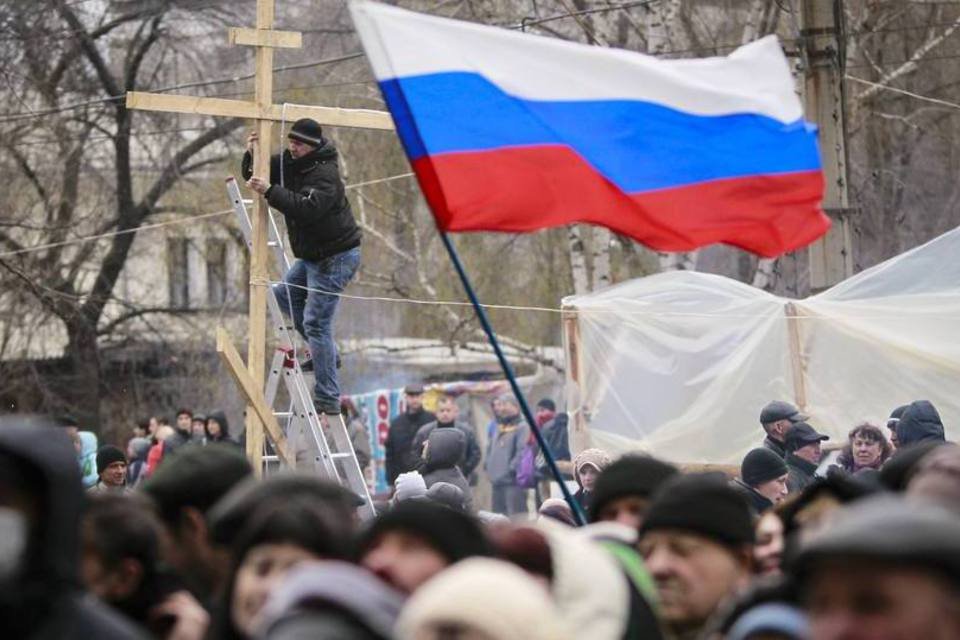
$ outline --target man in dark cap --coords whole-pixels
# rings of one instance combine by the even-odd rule
[[[124,492],[126,483],[127,459],[123,451],[112,445],[104,445],[97,452],[96,459],[98,478],[97,483],[86,491],[91,493],[114,492]]]
[[[297,260],[284,277],[284,283],[274,288],[281,311],[292,317],[297,330],[309,344],[315,377],[314,400],[318,411],[329,416],[340,414],[340,392],[336,368],[337,353],[333,335],[333,322],[339,296],[359,268],[361,232],[354,218],[338,168],[338,152],[332,141],[324,138],[321,127],[316,121],[305,118],[296,121],[288,134],[288,150],[271,158],[269,181],[252,176],[253,151],[258,141],[257,133],[249,134],[247,151],[243,158],[242,173],[249,187],[265,197],[270,206],[284,214],[292,251]]]
[[[887,427],[890,432],[890,441],[895,450],[899,447],[896,428],[903,414],[910,405],[901,405],[894,409],[891,413],[887,421]]]
[[[960,638],[960,517],[936,506],[912,502],[896,496],[885,495],[859,501],[834,514],[829,525],[813,536],[802,546],[793,564],[810,617],[812,640],[836,640],[854,638],[877,640],[913,639],[940,640]]]
[[[642,526],[639,547],[646,564],[658,587],[661,619],[670,638],[683,639],[699,637],[708,620],[722,603],[748,585],[751,577],[752,550],[754,534],[750,509],[740,494],[730,487],[722,474],[692,474],[677,476],[663,483],[655,495]]]
[[[787,488],[788,469],[783,459],[771,450],[764,448],[758,448],[750,451],[742,461],[740,478],[733,481],[733,486],[747,501],[754,513],[761,514],[784,499],[788,493]]]
[[[798,422],[788,431],[785,442],[787,454],[786,461],[788,472],[787,486],[788,492],[792,493],[800,491],[812,483],[822,456],[821,442],[830,439],[826,435],[818,433],[812,426],[805,422]]]
[[[408,384],[404,390],[404,411],[391,420],[386,440],[384,446],[387,484],[393,485],[399,475],[417,469],[421,460],[419,451],[414,455],[413,442],[419,429],[429,423],[437,421],[436,415],[424,409],[423,405],[424,387],[420,384]]]
[[[782,458],[786,457],[785,442],[786,435],[794,423],[805,421],[807,417],[801,414],[797,408],[788,402],[776,400],[769,403],[762,409],[760,416],[760,422],[766,434],[763,444],[764,447],[776,453]]]

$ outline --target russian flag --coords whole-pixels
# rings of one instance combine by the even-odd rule
[[[684,251],[714,243],[727,243],[769,258],[806,245],[826,232],[830,224],[820,207],[824,187],[815,129],[805,122],[786,58],[773,35],[744,46],[726,57],[689,60],[664,60],[633,52],[589,46],[416,13],[373,2],[359,1],[350,4],[355,24],[407,154],[441,230],[524,232],[578,222],[600,224],[660,251]]]

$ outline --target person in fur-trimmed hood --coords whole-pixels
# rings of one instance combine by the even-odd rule
[[[585,514],[589,514],[592,508],[593,500],[593,489],[597,478],[604,469],[611,464],[612,460],[608,453],[598,448],[590,448],[582,451],[576,456],[573,463],[575,479],[580,488],[573,496],[580,505]]]

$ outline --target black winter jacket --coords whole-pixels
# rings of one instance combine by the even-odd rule
[[[796,493],[801,491],[814,482],[818,465],[816,465],[791,453],[787,455],[786,462],[788,470],[787,488],[789,493]]]
[[[386,480],[389,484],[393,485],[398,475],[418,468],[420,461],[420,453],[413,454],[413,441],[418,430],[427,423],[436,421],[436,416],[428,411],[421,409],[414,413],[403,413],[393,418],[390,423],[387,438],[384,446],[385,450]]]
[[[281,155],[274,155],[271,159],[270,181],[271,186],[265,195],[269,205],[284,215],[293,254],[298,258],[311,261],[318,261],[359,246],[361,242],[361,231],[354,219],[337,163],[338,153],[332,141],[326,140],[324,144],[301,158],[294,159],[288,151],[282,153],[282,184],[281,179]],[[252,155],[247,151],[242,160],[242,175],[246,181],[252,176]]]
[[[773,502],[739,479],[734,479],[730,486],[743,496],[750,508],[751,513],[758,516],[761,515],[769,509],[773,507]]]

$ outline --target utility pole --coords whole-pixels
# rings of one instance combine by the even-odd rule
[[[804,100],[806,117],[818,125],[823,169],[826,185],[823,207],[833,223],[829,233],[809,246],[810,286],[813,293],[819,292],[853,275],[853,263],[848,192],[844,81],[845,65],[845,41],[843,0],[801,0],[801,52],[804,62]]]

